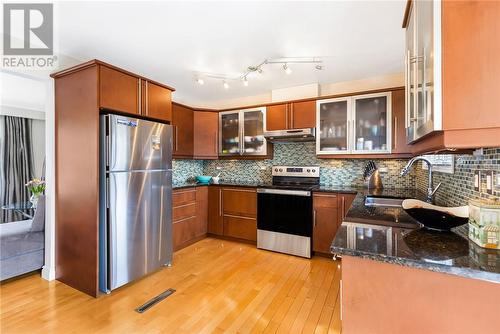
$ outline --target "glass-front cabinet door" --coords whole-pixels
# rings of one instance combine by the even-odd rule
[[[267,155],[267,144],[263,135],[265,127],[266,111],[265,107],[260,108],[255,108],[235,111],[221,112],[219,115],[219,130],[220,136],[219,151],[221,156],[254,155]]]
[[[316,148],[317,154],[345,154],[349,152],[351,144],[349,139],[350,135],[349,120],[351,98],[341,98],[339,99],[335,99],[317,100],[317,115],[316,119],[317,135]]]
[[[266,109],[265,107],[262,108],[250,109],[242,111],[243,124],[242,139],[242,154],[247,155],[267,155],[267,148],[266,141],[263,135],[265,127],[265,121],[266,117],[265,113]]]
[[[240,155],[241,145],[240,116],[240,112],[222,112],[219,117],[220,117],[219,123],[220,129],[220,144],[219,150],[220,154],[225,156],[230,155]]]
[[[390,153],[391,147],[391,130],[392,126],[391,119],[391,93],[369,94],[342,98],[317,100],[317,117],[316,154],[321,155],[350,154],[381,154]]]
[[[391,128],[390,124],[391,120],[391,93],[385,93],[381,94],[373,94],[353,97],[353,105],[352,122],[354,130],[353,135],[354,140],[353,144],[353,152],[357,154],[364,153],[388,153],[391,146]]]

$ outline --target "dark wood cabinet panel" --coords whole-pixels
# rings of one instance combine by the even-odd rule
[[[193,202],[191,203],[185,204],[178,206],[174,206],[172,212],[172,221],[174,222],[185,219],[191,217],[196,216],[196,204],[197,203]]]
[[[218,186],[209,186],[208,189],[208,233],[216,235],[223,235],[222,207],[222,188]]]
[[[330,247],[340,225],[354,199],[357,194],[352,194],[340,193],[336,194],[332,193],[314,193],[313,198],[313,251],[326,254],[330,254]]]
[[[405,119],[405,90],[396,90],[392,92],[392,154],[411,153],[411,149],[407,142],[406,138]]]
[[[207,233],[208,221],[208,186],[196,187],[196,224],[195,231],[196,237],[202,236]]]
[[[196,218],[197,217],[193,216],[176,222],[173,222],[172,229],[173,246],[173,250],[176,251],[183,248],[189,244],[189,242],[196,238]]]
[[[223,219],[224,227],[224,236],[247,240],[252,241],[256,241],[257,231],[257,224],[255,218],[242,217],[236,216],[229,216],[225,215]]]
[[[98,85],[99,79],[98,66],[95,65],[69,75],[63,76],[55,80],[55,124],[56,140],[55,144],[56,166],[55,208],[56,212],[56,251],[56,279],[76,289],[95,297],[98,295],[98,265],[99,261],[98,246],[99,210],[99,138]]]
[[[194,158],[199,159],[218,159],[218,130],[219,124],[218,117],[218,113],[214,112],[194,111]]]
[[[326,253],[326,254],[330,253],[330,247],[335,236],[337,232],[339,224],[337,219],[338,215],[338,208],[319,207],[314,209],[313,243],[313,251],[317,252]]]
[[[277,105],[273,105],[266,108],[266,131],[284,130],[288,128],[288,104],[281,104]]]
[[[289,114],[290,124],[289,128],[292,129],[311,128],[316,127],[316,101],[305,101],[301,102],[294,102],[289,104]]]
[[[140,114],[139,105],[139,91],[140,87],[139,82],[139,78],[105,66],[99,66],[100,70],[99,88],[100,94],[100,101],[99,106],[102,108],[134,114]]]
[[[193,117],[194,117],[192,109],[177,104],[173,104],[172,113],[173,137],[173,156],[176,158],[192,158],[193,154]]]
[[[148,81],[144,81],[144,89],[143,94],[144,110],[143,115],[168,122],[172,122],[172,112],[171,91],[168,89]]]
[[[338,194],[338,206],[339,210],[338,211],[339,217],[338,222],[339,220],[339,225],[341,224],[353,202],[356,196],[356,194],[340,193],[342,194]]]
[[[330,247],[339,226],[338,215],[338,198],[337,194],[329,193],[314,193],[313,198],[313,252],[330,253]]]
[[[182,189],[174,190],[172,194],[172,199],[173,205],[174,207],[194,202],[196,199],[196,189],[194,188],[189,188],[187,189]]]
[[[223,214],[235,215],[237,216],[254,217],[255,219],[257,212],[257,197],[256,190],[252,188],[222,188],[222,202]]]

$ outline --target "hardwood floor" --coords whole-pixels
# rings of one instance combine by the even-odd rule
[[[164,269],[143,279],[96,299],[90,297],[56,281],[48,282],[35,275],[8,282],[0,287],[1,333],[224,333],[340,333],[340,306],[339,297],[340,263],[330,259],[316,257],[310,260],[256,249],[255,246],[211,238],[207,238],[174,254],[174,267]],[[135,308],[168,288],[175,288],[177,292],[142,314],[136,313]]]

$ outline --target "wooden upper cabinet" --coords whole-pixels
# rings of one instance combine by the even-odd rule
[[[140,87],[139,78],[109,67],[100,65],[99,67],[100,75],[99,85],[100,97],[100,107],[106,109],[133,114],[140,114],[139,89]]]
[[[392,151],[390,151],[394,154],[411,154],[411,147],[407,143],[406,137],[405,120],[405,93],[404,88],[400,90],[396,90],[392,92]]]
[[[194,158],[201,159],[218,159],[218,112],[200,111],[194,111]]]
[[[193,110],[184,106],[177,104],[173,104],[172,113],[173,137],[173,156],[176,158],[192,158],[193,154],[193,129],[194,123],[193,116]]]
[[[289,124],[290,124],[289,128],[293,129],[312,128],[316,126],[316,101],[293,102],[289,104]]]
[[[151,82],[147,81],[143,81],[143,102],[144,108],[143,115],[168,122],[172,121],[172,113],[171,90]]]
[[[298,129],[315,127],[316,107],[316,101],[293,102],[268,106],[266,113],[266,127],[267,131]]]
[[[284,130],[288,129],[288,104],[280,104],[276,105],[268,106],[266,112],[266,130],[269,131]]]

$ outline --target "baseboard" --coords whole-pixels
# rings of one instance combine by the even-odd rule
[[[41,277],[46,280],[49,281],[55,280],[55,267],[43,266],[42,269],[41,273]]]

